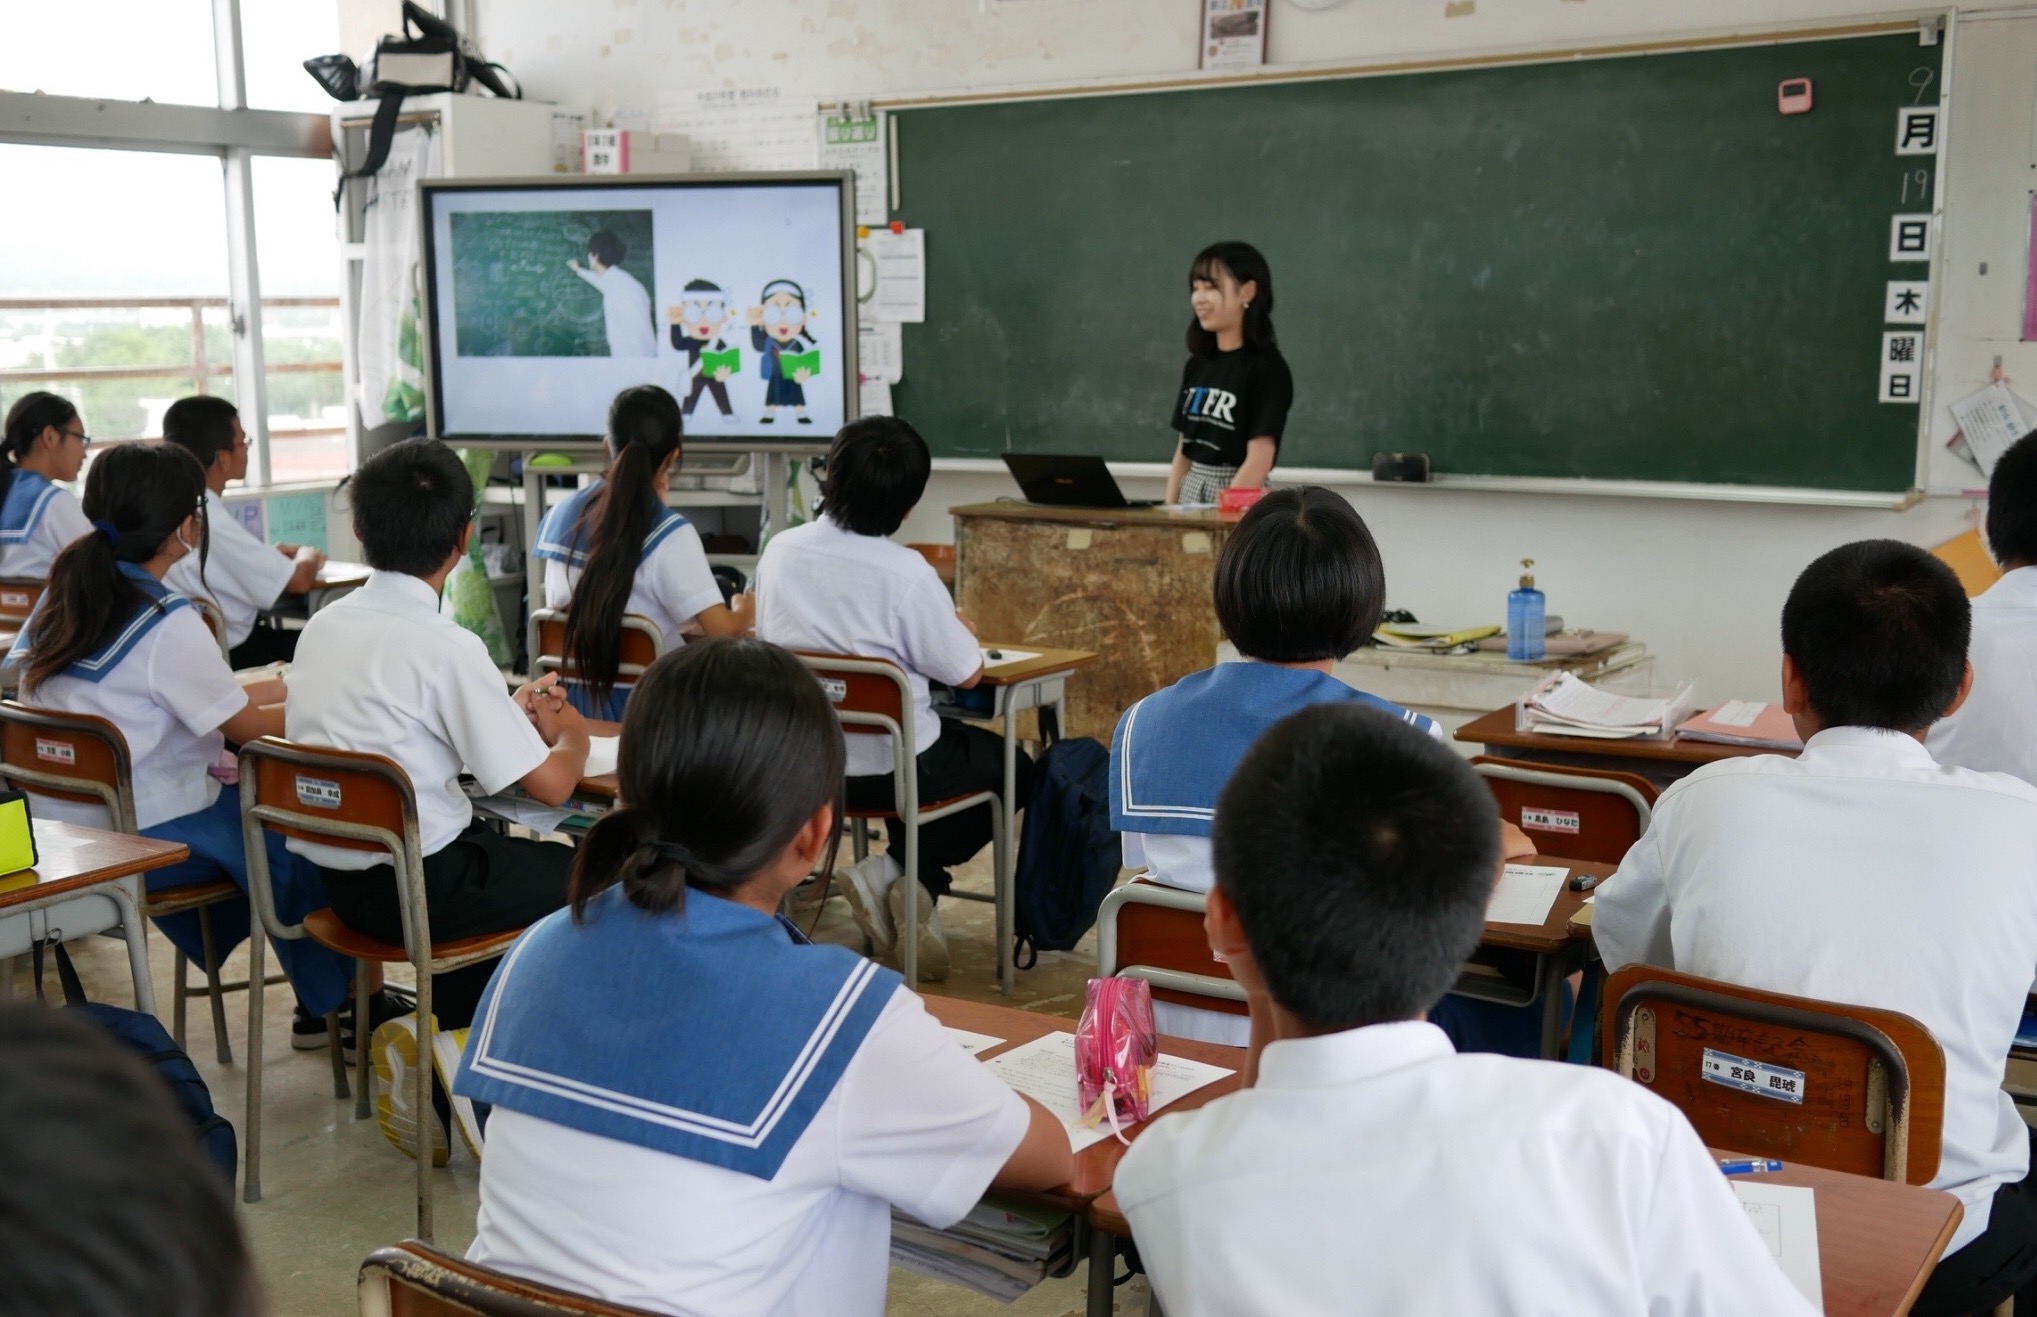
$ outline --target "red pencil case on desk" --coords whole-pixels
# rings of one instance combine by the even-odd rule
[[[1122,1128],[1144,1121],[1150,1113],[1151,1071],[1159,1056],[1150,986],[1145,980],[1113,977],[1088,980],[1085,1008],[1076,1032],[1075,1047],[1079,1103],[1083,1111],[1082,1124],[1092,1127],[1105,1122],[1123,1138]]]

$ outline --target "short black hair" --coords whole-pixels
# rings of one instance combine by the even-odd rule
[[[613,232],[605,229],[596,232],[589,237],[587,245],[587,255],[608,267],[615,267],[623,262],[627,254],[627,247],[623,240]]]
[[[688,293],[701,292],[711,292],[717,294],[722,294],[724,290],[718,285],[708,280],[700,278],[695,278],[685,283],[683,291]]]
[[[931,456],[925,441],[911,425],[896,417],[876,416],[850,421],[836,434],[825,463],[822,511],[838,525],[860,535],[887,536],[895,532],[922,496],[931,472]]]
[[[0,1313],[88,1313],[100,1317],[251,1317],[257,1307],[251,1269],[231,1200],[231,1180],[198,1152],[195,1129],[177,1108],[164,1082],[81,1012],[12,1003],[0,1007],[0,1223]]]
[[[1323,487],[1307,486],[1278,490],[1263,497],[1247,512],[1221,549],[1214,573],[1213,600],[1222,632],[1244,656],[1268,662],[1294,663],[1343,658],[1365,644],[1380,623],[1385,595],[1383,565],[1368,527],[1346,499]]]
[[[474,514],[474,487],[466,467],[452,449],[435,440],[421,439],[398,443],[365,460],[352,478],[353,528],[371,568],[422,577],[438,572],[459,547],[461,536]]]
[[[1358,703],[1316,705],[1288,716],[1264,732],[1244,756],[1219,798],[1212,833],[1217,886],[1235,907],[1252,955],[1272,997],[1316,1032],[1327,1032],[1421,1017],[1450,988],[1480,939],[1500,853],[1500,829],[1492,797],[1474,770],[1450,748],[1389,715]]]
[[[1986,525],[1987,540],[1994,559],[2005,568],[2037,564],[2037,431],[2031,431],[2011,446],[1998,460],[1990,480]]]
[[[1877,539],[1848,543],[1817,558],[1798,576],[1785,603],[1781,617],[1782,646],[1802,677],[1814,713],[1824,726],[1861,726],[1915,733],[1942,717],[1958,693],[1967,662],[1971,612],[1969,601],[1951,568],[1921,548],[1897,540]]]
[[[163,419],[163,438],[184,448],[197,459],[201,467],[209,469],[219,454],[231,448],[233,429],[238,413],[234,403],[215,396],[201,395],[179,399],[166,410]]]

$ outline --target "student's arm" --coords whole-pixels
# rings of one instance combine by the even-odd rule
[[[1190,461],[1185,451],[1185,439],[1177,434],[1177,444],[1171,460],[1166,489],[1165,504],[1171,506],[1179,502],[1180,489],[1190,468]]]
[[[1028,1110],[1030,1121],[1024,1136],[991,1182],[993,1189],[1028,1190],[1046,1190],[1068,1183],[1074,1174],[1074,1157],[1066,1130],[1059,1119],[1030,1097],[1020,1095]]]
[[[583,716],[560,696],[541,690],[532,699],[532,720],[551,751],[540,764],[520,779],[520,784],[529,795],[547,805],[557,807],[571,797],[584,776],[591,741]]]
[[[690,618],[707,636],[742,636],[750,633],[755,621],[755,595],[737,595],[732,602],[724,602],[721,586],[715,577],[697,530],[691,524],[680,527],[665,539],[641,567],[635,584],[641,589],[648,582],[651,594],[671,617]]]
[[[902,599],[897,612],[898,648],[907,668],[932,681],[960,689],[972,688],[980,680],[983,662],[973,624],[955,608],[951,597],[931,566],[923,564],[924,574]]]
[[[1538,854],[1538,847],[1519,827],[1509,821],[1501,819],[1502,843],[1502,857],[1506,860],[1518,860]]]
[[[1637,962],[1675,968],[1671,934],[1672,914],[1663,836],[1670,831],[1662,806],[1670,803],[1665,796],[1649,828],[1624,857],[1617,871],[1600,884],[1594,894],[1593,939],[1608,973]]]
[[[1267,436],[1259,436],[1248,440],[1246,457],[1233,478],[1230,487],[1236,489],[1261,489],[1275,464],[1278,451],[1278,440]]]
[[[243,689],[195,608],[175,611],[159,624],[160,641],[148,650],[148,683],[152,698],[196,735],[222,732],[228,740],[240,745],[265,735],[284,735],[283,711],[278,681],[257,683],[252,691]]]
[[[319,571],[327,561],[325,554],[311,546],[298,546],[288,551],[288,555],[294,559],[295,568],[283,592],[289,594],[306,594],[316,585]],[[277,546],[280,551],[283,546]]]
[[[979,659],[973,673],[964,680],[948,684],[957,689],[971,689],[980,684],[983,671],[983,664]],[[958,607],[954,611],[956,619],[966,628],[972,638],[980,637],[978,627],[962,608]],[[980,644],[977,650],[980,656]]]
[[[731,605],[712,605],[695,615],[694,621],[707,636],[746,636],[755,628],[755,594],[744,593],[734,596]]]
[[[219,729],[231,744],[242,745],[265,736],[284,737],[284,705],[280,702],[264,704],[250,698],[242,709],[224,722]]]

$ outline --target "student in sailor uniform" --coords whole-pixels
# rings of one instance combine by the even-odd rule
[[[454,1093],[492,1105],[471,1260],[632,1308],[703,1317],[878,1317],[884,1308],[892,1208],[939,1227],[959,1220],[989,1187],[1041,1190],[1065,1182],[1074,1166],[1063,1126],[964,1053],[895,974],[843,948],[811,944],[777,912],[781,898],[832,857],[845,741],[826,695],[794,655],[764,642],[715,638],[660,657],[641,682],[624,718],[619,769],[623,802],[591,828],[574,863],[571,909],[536,924],[500,963],[468,1039]]]
[[[1247,661],[1207,668],[1137,702],[1121,716],[1113,736],[1109,785],[1112,827],[1121,834],[1126,868],[1145,868],[1148,880],[1169,886],[1207,893],[1214,883],[1209,836],[1218,795],[1245,750],[1266,728],[1288,714],[1317,704],[1351,702],[1372,706],[1435,739],[1444,734],[1435,720],[1349,686],[1332,674],[1337,661],[1364,644],[1378,624],[1385,600],[1383,565],[1369,529],[1347,500],[1324,488],[1309,486],[1269,493],[1246,514],[1220,551],[1214,575],[1214,604],[1221,630]],[[1156,1001],[1161,1031],[1236,1045],[1246,1042],[1246,1022],[1238,1016]],[[1532,854],[1533,846],[1516,830],[1508,829],[1508,854]],[[1462,1009],[1453,998],[1443,1010]]]
[[[788,354],[802,355],[817,348],[817,341],[808,328],[818,313],[808,310],[802,286],[789,279],[776,279],[765,285],[758,305],[749,311],[752,345],[759,355],[760,373],[767,381],[764,410],[758,423],[773,423],[779,407],[793,406],[798,424],[810,424],[803,386],[812,373],[802,365],[788,378],[782,367],[781,356]]]
[[[754,596],[740,595],[726,604],[694,525],[664,503],[670,478],[682,462],[681,409],[670,393],[655,385],[640,385],[619,392],[609,409],[607,442],[610,464],[602,480],[578,491],[550,511],[543,520],[533,555],[545,563],[544,591],[547,608],[570,608],[564,653],[580,675],[565,686],[573,705],[589,717],[618,720],[631,688],[616,684],[620,647],[620,622],[625,614],[643,615],[659,627],[667,650],[685,645],[684,628],[695,627],[709,636],[747,633],[753,620]]]
[[[1930,1317],[1988,1312],[2013,1294],[2020,1313],[2037,1297],[2037,1137],[2001,1084],[2037,957],[2037,787],[2011,775],[1943,766],[1923,744],[1928,727],[1959,708],[1975,678],[1967,660],[1970,605],[1953,571],[1923,550],[1894,540],[1869,540],[1842,546],[1813,561],[1795,581],[1782,611],[1782,701],[1806,742],[1799,756],[1761,755],[1708,764],[1663,791],[1648,830],[1598,890],[1595,937],[1608,972],[1638,961],[1771,991],[1903,1012],[1925,1025],[1945,1052],[1942,1152],[1931,1186],[1957,1195],[1964,1215],[1912,1311]]]
[[[76,407],[59,395],[38,391],[23,395],[8,411],[0,441],[0,577],[44,579],[60,551],[92,529],[75,496],[55,483],[76,480],[90,441]]]
[[[186,596],[208,598],[218,606],[224,619],[230,664],[237,670],[291,659],[299,632],[269,625],[259,615],[277,605],[284,595],[302,596],[314,586],[326,556],[313,546],[267,545],[232,516],[222,496],[227,484],[246,477],[249,446],[235,406],[221,397],[199,396],[177,400],[163,416],[164,439],[189,450],[206,473],[208,550],[204,563],[189,555],[174,564],[165,582]]]
[[[131,755],[136,822],[142,835],[187,845],[190,859],[144,876],[151,892],[227,877],[245,890],[249,883],[238,796],[211,774],[226,742],[283,734],[282,686],[274,680],[242,688],[195,608],[161,583],[172,562],[202,555],[206,532],[205,475],[187,451],[164,442],[117,446],[93,463],[82,504],[91,529],[56,558],[47,589],[7,662],[19,675],[24,701],[33,706],[103,717],[120,727]],[[306,939],[276,944],[276,955],[299,996],[297,1031],[316,1047],[325,1037],[324,1017],[346,998],[352,962]],[[220,962],[250,933],[249,907],[243,900],[160,919],[157,926],[194,962],[205,963],[200,920],[210,921],[214,951]],[[325,904],[317,869],[285,851],[280,836],[270,833],[269,861],[280,917],[290,923]],[[36,796],[32,806],[39,816],[104,827],[107,821],[102,806]]]
[[[1595,1068],[1458,1052],[1423,1014],[1453,982],[1479,939],[1501,849],[1490,795],[1477,775],[1444,745],[1364,703],[1348,701],[1289,715],[1256,741],[1221,794],[1215,822],[1216,886],[1208,898],[1207,939],[1248,993],[1255,1023],[1243,1088],[1193,1111],[1161,1114],[1122,1157],[1114,1183],[1158,1299],[1172,1317],[1249,1313],[1556,1313],[1572,1317],[1811,1317],[1814,1311],[1779,1268],[1684,1115],[1642,1086]]]

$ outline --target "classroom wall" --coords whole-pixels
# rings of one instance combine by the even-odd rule
[[[1573,624],[1628,631],[1653,648],[1660,680],[1697,679],[1700,699],[1777,695],[1777,610],[1797,570],[1823,550],[1856,537],[1890,536],[1930,545],[1967,528],[1968,501],[1936,497],[1906,512],[1342,486],[1373,527],[1386,553],[1392,602],[1428,620],[1499,621],[1521,557],[1533,557],[1551,609]],[[478,0],[477,34],[491,57],[510,64],[533,96],[603,109],[654,105],[659,94],[702,87],[771,85],[828,98],[1136,78],[1194,70],[1197,45],[1194,0],[711,0],[609,0],[572,8],[541,0]],[[1996,353],[2037,387],[2037,355],[2016,340],[2025,217],[2037,60],[2037,18],[2004,19],[2014,6],[1977,5],[1961,13],[1985,19],[1955,51],[1944,294],[1936,334],[1937,431],[1951,433],[1943,402],[1983,383]],[[1487,55],[1847,23],[1892,12],[1861,0],[1388,0],[1354,0],[1315,14],[1272,0],[1268,57],[1275,63],[1359,63],[1434,55]],[[1013,493],[997,474],[940,471],[904,538],[950,540],[949,506]],[[1932,459],[1930,486],[1954,491],[1981,481],[1950,458]],[[1132,478],[1128,493],[1158,495],[1158,482]],[[358,9],[384,0],[341,0]]]

